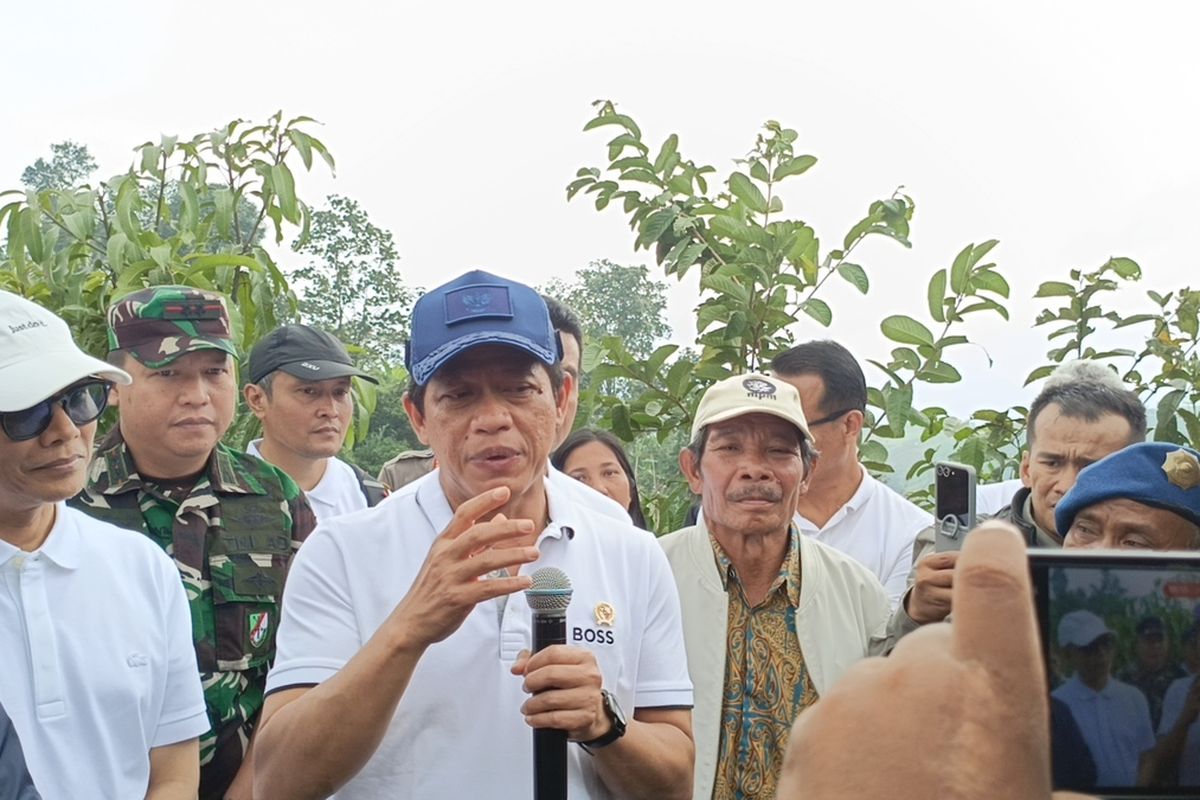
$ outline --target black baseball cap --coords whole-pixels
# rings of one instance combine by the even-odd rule
[[[355,367],[344,345],[337,338],[325,331],[304,324],[292,324],[276,328],[256,343],[250,353],[248,363],[248,378],[251,383],[257,383],[270,373],[279,369],[301,380],[316,381],[355,375],[376,384],[378,379]]]

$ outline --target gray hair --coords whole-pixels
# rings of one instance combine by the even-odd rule
[[[1113,370],[1095,361],[1081,360],[1064,363],[1047,378],[1042,389],[1033,402],[1028,412],[1026,437],[1028,446],[1033,444],[1036,419],[1050,403],[1059,406],[1064,416],[1093,422],[1110,413],[1125,418],[1130,427],[1130,444],[1145,440],[1147,429],[1146,411],[1138,396],[1124,384]]]

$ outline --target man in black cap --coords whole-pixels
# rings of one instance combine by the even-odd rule
[[[1187,675],[1182,666],[1170,660],[1170,642],[1166,626],[1161,616],[1144,616],[1136,625],[1135,661],[1124,668],[1117,676],[1119,680],[1133,685],[1142,691],[1148,701],[1153,725],[1157,729],[1162,715],[1163,701],[1167,690],[1174,681]]]
[[[284,470],[305,491],[318,521],[373,506],[387,495],[387,489],[360,469],[337,458],[353,421],[352,376],[376,383],[377,379],[356,368],[344,345],[335,336],[311,326],[298,324],[276,327],[255,345],[249,356],[248,381],[243,391],[248,406],[262,424],[263,437],[250,443],[248,452]]]

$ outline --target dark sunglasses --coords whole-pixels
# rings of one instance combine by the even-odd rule
[[[27,409],[0,414],[0,426],[11,441],[23,441],[37,437],[48,428],[53,418],[55,406],[61,406],[72,422],[78,427],[92,422],[98,418],[106,407],[111,383],[103,380],[94,380],[74,385]]]
[[[808,421],[807,424],[809,428],[815,427],[824,424],[834,421],[857,409],[853,408],[847,408],[812,421]]]

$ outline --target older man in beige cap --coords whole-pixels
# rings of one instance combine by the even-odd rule
[[[888,599],[876,576],[853,559],[814,539],[799,535],[791,519],[799,496],[806,490],[816,455],[796,388],[772,375],[752,373],[730,377],[710,387],[701,400],[692,425],[690,444],[680,453],[680,466],[693,492],[700,495],[703,513],[699,524],[671,533],[660,540],[671,564],[681,600],[689,669],[694,685],[695,799],[774,795],[792,722],[801,711],[816,701],[853,662],[866,655],[871,637],[882,630],[890,613]]]

